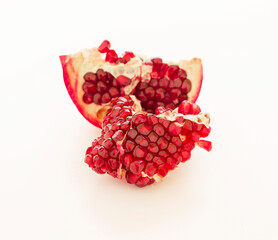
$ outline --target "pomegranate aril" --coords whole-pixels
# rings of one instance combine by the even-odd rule
[[[91,72],[87,72],[83,77],[86,82],[96,83],[97,79],[97,75],[96,74]]]
[[[197,143],[198,146],[208,151],[210,151],[212,148],[212,143],[209,141],[203,140],[199,140]]]
[[[102,95],[100,93],[96,93],[93,97],[93,102],[97,104],[100,104],[101,102]]]
[[[149,98],[153,98],[155,95],[155,89],[154,91],[153,87],[147,87],[144,91],[146,96]]]
[[[94,102],[94,95],[89,93],[85,93],[83,96],[83,102],[87,104],[91,104],[90,103]]]
[[[136,146],[134,150],[133,151],[133,156],[137,158],[143,158],[145,157],[147,153],[145,149],[144,149],[140,146]]]
[[[125,76],[121,75],[116,78],[117,84],[119,86],[126,86],[130,84],[131,83],[131,79]]]
[[[110,149],[114,144],[111,138],[107,138],[109,139],[104,140],[102,144],[106,149]]]
[[[209,134],[211,130],[210,126],[209,128],[208,128],[203,125],[203,126],[200,132],[201,137],[207,137]]]
[[[181,147],[182,146],[182,142],[180,138],[181,137],[176,136],[174,138],[173,136],[171,140],[177,147]]]
[[[181,151],[182,161],[180,162],[184,162],[188,160],[189,158],[190,160],[191,155],[190,151]]]
[[[135,113],[132,118],[132,124],[136,126],[140,124],[140,123],[144,123],[147,122],[147,116],[145,114],[139,113]]]
[[[110,42],[106,40],[104,40],[98,48],[98,51],[102,53],[104,53],[108,52],[111,46]]]
[[[111,99],[110,95],[108,94],[110,93],[105,93],[102,97],[102,103],[108,103]]]
[[[165,151],[160,151],[158,154],[159,156],[164,157],[168,157],[169,155],[169,153]],[[167,144],[167,146],[168,146],[168,145]]]
[[[148,163],[145,168],[144,172],[149,176],[151,177],[157,173],[157,166],[153,163]]]
[[[177,126],[173,121],[169,126],[168,131],[171,135],[176,136],[180,134],[182,129],[180,128],[182,127]]]
[[[136,86],[136,90],[141,90],[145,89],[148,85],[149,84],[145,82],[141,82]]]
[[[131,52],[125,52],[125,53],[122,58],[122,62],[124,63],[128,63],[126,62],[130,61],[131,57],[132,58],[136,56]]]
[[[131,128],[128,132],[128,136],[133,139],[137,136],[138,132],[136,130],[132,129]]]
[[[114,135],[113,134],[112,138],[115,142],[123,140],[124,134],[122,130],[117,130],[119,131],[116,131]]]
[[[158,156],[157,156],[153,158],[153,162],[157,164],[158,165],[160,165],[164,163],[163,158]]]
[[[182,84],[182,82],[180,78],[176,78],[176,79],[170,81],[169,88],[180,88]]]
[[[158,80],[156,79],[151,79],[150,84],[149,82],[150,86],[155,87],[159,86],[158,85]]]
[[[101,81],[100,80],[97,84],[96,88],[98,92],[105,92],[107,90],[108,86],[105,82]]]
[[[167,78],[163,78],[159,80],[159,86],[163,88],[167,88],[169,84],[169,80]]]
[[[148,142],[146,138],[141,135],[138,135],[135,140],[136,143],[144,147],[147,147],[148,146]]]
[[[108,159],[108,163],[110,167],[110,168],[114,170],[118,168],[119,164],[119,162],[115,159]]]
[[[108,152],[102,145],[98,150],[98,152],[99,156],[100,156],[104,158],[108,158]]]
[[[135,145],[135,143],[133,141],[129,140],[127,140],[124,146],[124,148],[126,152],[130,152],[134,149]]]
[[[183,80],[185,80],[187,77],[187,75],[186,71],[180,68],[179,67],[178,76],[179,78]]]
[[[87,154],[85,157],[85,158],[84,162],[88,164],[90,166],[88,167],[93,167],[93,159],[91,155]]]
[[[98,69],[96,73],[97,77],[99,81],[106,81],[106,74],[104,70],[102,69]]]
[[[141,178],[136,182],[136,186],[139,187],[144,187],[153,183],[155,181],[151,179],[150,179],[147,177],[143,177]]]
[[[163,137],[160,137],[157,142],[159,148],[163,150],[164,149],[166,149],[168,145],[168,141]]]
[[[143,160],[139,160],[141,161],[135,161],[130,164],[130,168],[129,166],[131,172],[135,174],[140,174],[144,168],[145,166],[145,164]]]
[[[150,125],[145,124],[147,123],[142,123],[137,126],[137,130],[140,134],[147,135],[151,132],[152,128],[152,126]]]
[[[184,91],[182,92],[186,92],[186,93],[190,91],[192,86],[190,81],[188,80],[184,80],[182,84],[181,89]]]
[[[119,151],[115,146],[114,148],[112,148],[109,152],[109,156],[113,158],[117,158],[120,152]]]
[[[105,164],[104,159],[102,158],[97,155],[96,154],[93,158],[93,163],[96,168],[99,168]]]
[[[131,184],[135,184],[139,179],[141,176],[141,174],[135,174],[131,172],[128,172],[126,175],[126,181]]]
[[[151,142],[156,142],[158,138],[158,136],[155,132],[151,132],[148,136],[148,137]]]
[[[177,148],[176,145],[172,144],[174,143],[169,143],[168,148],[167,149],[170,154],[173,154],[177,152]]]
[[[158,169],[158,173],[161,177],[165,177],[167,174],[169,170],[169,168],[167,164],[163,164],[159,166]]]
[[[148,150],[153,153],[158,153],[159,149],[158,145],[155,143],[150,143],[148,146]]]
[[[109,50],[106,55],[106,56],[105,60],[111,63],[115,63],[117,61],[118,57],[117,53],[113,50]]]
[[[151,161],[153,159],[154,155],[152,153],[148,153],[145,158],[146,161]]]
[[[85,82],[82,86],[83,91],[86,93],[95,93],[96,91],[96,85],[93,83],[89,82]]]
[[[170,65],[167,72],[167,76],[171,79],[174,79],[178,76],[179,68],[177,65]]]
[[[157,134],[157,135],[162,136],[165,134],[165,131],[163,126],[159,124],[158,124],[154,126],[153,129]]]

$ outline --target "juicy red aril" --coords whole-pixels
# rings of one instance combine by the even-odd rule
[[[110,50],[111,45],[109,41],[105,40],[104,40],[98,48],[98,51],[102,53],[104,53],[108,52],[109,48]]]
[[[125,52],[125,53],[122,58],[122,62],[124,63],[128,63],[126,62],[130,61],[131,57],[132,58],[136,56],[131,52]]]
[[[157,166],[153,163],[148,163],[145,168],[145,173],[149,176],[151,177],[157,173]]]
[[[133,156],[137,158],[143,158],[145,157],[147,153],[146,150],[139,146],[136,146],[134,150],[133,151]]]
[[[139,179],[141,176],[141,174],[135,174],[131,172],[128,172],[126,175],[126,181],[131,184],[135,184]]]
[[[141,178],[135,183],[137,187],[144,187],[148,185],[153,183],[155,181],[152,179],[147,178],[149,177],[143,177]]]
[[[145,114],[139,113],[138,114],[134,114],[132,118],[132,121],[133,125],[137,126],[138,125],[141,123],[143,123],[147,122],[147,116]]]
[[[125,76],[121,75],[116,78],[116,79],[118,86],[125,86],[130,84],[131,82],[130,78],[129,78]]]
[[[148,142],[146,138],[141,135],[140,135],[136,137],[135,142],[140,145],[144,147],[147,147],[148,146]]]
[[[140,160],[142,161],[135,161],[130,164],[130,171],[135,174],[137,174],[141,173],[145,166],[145,165],[144,161]]]
[[[158,169],[158,173],[160,176],[165,177],[167,174],[169,170],[169,168],[167,164],[163,164],[159,166]]]
[[[113,50],[109,50],[106,55],[105,61],[107,61],[111,63],[115,63],[117,61],[118,57],[117,53]]]
[[[138,132],[144,135],[148,135],[152,129],[152,126],[148,125],[144,123],[140,124],[137,126],[137,128]]]
[[[203,140],[199,140],[197,143],[198,146],[208,151],[210,151],[212,148],[212,143],[209,141]]]
[[[121,89],[125,84],[130,83],[130,79],[127,78],[126,80],[122,82],[123,84],[122,85],[118,85],[118,83],[111,87],[111,83],[116,80],[113,76],[113,75],[100,69],[98,69],[96,73],[89,72],[85,74],[83,78],[84,78],[85,82],[83,83],[82,88],[84,92],[83,98],[83,102],[87,104],[93,103],[98,104],[103,104],[110,102],[112,98],[118,97],[121,93]]]

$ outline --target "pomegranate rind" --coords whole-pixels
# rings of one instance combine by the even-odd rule
[[[203,68],[201,59],[197,58],[194,58],[188,61],[186,60],[181,60],[179,63],[179,67],[183,69],[187,72],[187,77],[191,82],[192,86],[191,90],[188,94],[188,101],[195,103],[200,93],[201,88],[203,79]]]
[[[87,72],[91,71],[93,69],[85,68],[90,61],[94,61],[89,64],[91,67],[102,58],[98,59],[99,56],[94,53],[96,49],[91,50],[87,49],[86,50],[70,55],[66,55],[60,56],[60,60],[62,65],[63,71],[64,82],[68,92],[72,100],[81,114],[91,123],[96,126],[100,128],[103,120],[109,107],[104,105],[98,105],[94,103],[87,104],[83,102],[82,98],[84,93],[82,89],[82,85],[84,82],[83,75]],[[197,99],[199,95],[202,83],[203,75],[203,69],[201,59],[194,58],[188,61],[182,59],[178,64],[180,68],[184,69],[187,73],[187,77],[191,82],[192,85],[191,90],[188,94],[188,100],[194,103]],[[142,71],[141,66],[145,66],[139,61],[133,65],[132,63],[130,67],[137,72],[143,74],[141,75],[150,73],[151,69],[147,68],[146,71]],[[135,86],[129,86],[125,91],[127,95],[132,90],[128,88],[134,88]],[[94,56],[97,56],[97,59],[94,59]],[[133,83],[136,84],[135,80]]]
[[[101,128],[101,124],[104,116],[100,119],[100,116],[97,115],[102,107],[93,103],[88,105],[89,104],[85,104],[82,100],[82,92],[78,91],[78,87],[79,71],[78,71],[84,60],[84,59],[81,53],[76,53],[78,54],[70,55],[66,55],[60,56],[60,60],[62,65],[64,82],[67,89],[69,95],[76,106],[78,110],[89,122],[98,127]]]

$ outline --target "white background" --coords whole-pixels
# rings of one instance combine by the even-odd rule
[[[219,1],[124,1],[32,1],[0,1],[0,80],[1,119],[0,130],[0,239],[41,239],[65,239],[154,240],[158,239],[223,240],[278,240],[278,180],[277,125],[278,121],[277,102],[278,8],[277,1]],[[184,164],[162,183],[140,189],[110,177],[95,174],[83,162],[84,151],[101,132],[84,120],[70,100],[63,83],[62,72],[58,56],[99,45],[105,39],[109,39],[118,53],[128,50],[153,56],[160,56],[167,60],[188,59],[194,57],[202,58],[204,66],[204,82],[198,102],[203,110],[211,113],[212,132],[209,138],[214,144],[210,154],[200,149],[195,149],[191,160]]]

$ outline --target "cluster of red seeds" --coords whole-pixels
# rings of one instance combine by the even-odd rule
[[[86,161],[92,169],[99,173],[108,173],[113,176],[118,178],[117,174],[120,167],[126,171],[125,177],[128,183],[136,184],[139,188],[154,183],[153,176],[156,174],[161,177],[165,177],[169,170],[173,170],[179,163],[188,160],[191,156],[190,152],[195,147],[195,143],[199,141],[200,137],[207,137],[211,129],[204,125],[192,122],[181,117],[177,117],[176,121],[171,121],[153,114],[141,112],[133,115],[131,110],[133,103],[129,96],[119,98],[114,101],[113,106],[105,118],[103,124],[102,136],[94,141],[91,147],[87,150]],[[189,114],[198,114],[201,110],[185,100],[178,111],[183,112],[188,111]]]
[[[130,98],[119,97],[113,102],[113,106],[109,112],[106,116],[103,123],[102,135],[98,138],[93,141],[92,146],[87,149],[85,162],[95,171],[100,174],[108,173],[114,177],[118,177],[117,172],[120,166],[120,162],[119,160],[120,154],[120,150],[117,145],[118,142],[122,141],[127,131],[130,127],[130,121],[132,113],[131,110],[131,106],[133,103]]]
[[[96,73],[90,72],[89,72],[84,75],[84,79],[85,81],[82,86],[84,93],[83,97],[83,101],[88,104],[93,103],[97,104],[101,104],[110,102],[112,98],[115,98],[122,95],[125,95],[123,91],[122,92],[122,88],[130,84],[131,80],[127,77],[121,75],[116,78],[114,78],[114,76],[108,72],[103,71],[102,69],[98,69]]]
[[[109,41],[105,40],[106,41],[103,41],[101,45],[98,47],[98,51],[101,53],[106,53],[106,58],[104,59],[108,62],[117,64],[119,63],[123,63],[125,64],[130,61],[131,57],[132,58],[136,56],[131,52],[125,52],[123,56],[122,57],[118,57],[117,53],[112,49],[110,50],[111,45]]]
[[[153,58],[149,64],[153,66],[151,74],[151,80],[148,82],[140,82],[136,87],[135,91],[135,95],[141,102],[142,107],[145,111],[154,113],[156,108],[160,106],[167,108],[172,109],[176,108],[182,101],[187,100],[187,94],[191,89],[191,82],[187,78],[187,73],[176,65],[170,65],[163,63],[162,59],[158,58]]]

